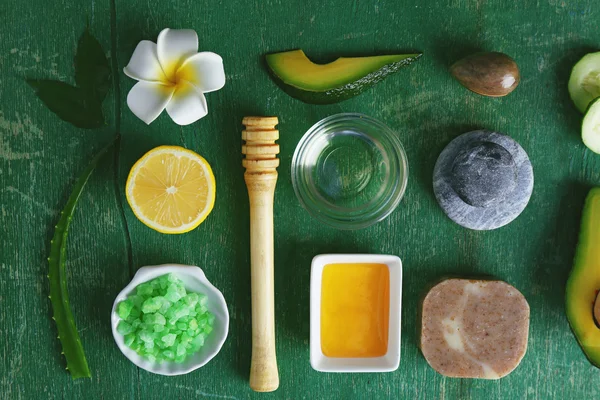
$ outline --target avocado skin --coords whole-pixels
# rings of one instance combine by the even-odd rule
[[[591,332],[581,325],[588,317],[593,322],[587,326],[596,331],[600,329],[594,319],[592,310],[594,303],[589,304],[589,310],[579,306],[580,298],[589,295],[595,297],[599,288],[591,287],[585,287],[592,280],[587,274],[595,275],[600,274],[594,267],[595,260],[589,260],[589,246],[597,246],[600,239],[600,219],[593,220],[593,208],[600,208],[600,186],[591,189],[586,198],[582,214],[582,219],[578,243],[573,266],[567,281],[565,296],[566,302],[566,315],[573,333],[581,349],[590,363],[597,368],[600,368],[600,352],[597,346],[586,345],[583,341],[583,337],[588,333],[588,336],[597,332]]]
[[[337,103],[358,95],[397,71],[403,67],[411,64],[422,56],[422,53],[418,53],[413,57],[409,57],[405,59],[385,65],[357,80],[339,87],[320,92],[304,90],[286,83],[278,77],[270,67],[268,69],[271,76],[277,85],[285,92],[292,97],[309,104],[317,104],[321,105]]]

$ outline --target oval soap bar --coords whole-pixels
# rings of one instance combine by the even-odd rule
[[[455,279],[447,279],[433,287],[427,294],[423,302],[420,346],[424,356],[431,367],[444,376],[462,378],[499,379],[507,375],[518,366],[526,351],[528,339],[530,309],[526,299],[516,288],[502,281]]]

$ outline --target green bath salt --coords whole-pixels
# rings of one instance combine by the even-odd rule
[[[173,274],[167,274],[141,284],[136,287],[134,294],[118,304],[117,309],[118,315],[121,319],[117,327],[117,331],[124,336],[124,344],[152,362],[161,363],[165,361],[183,362],[188,356],[198,351],[203,347],[206,337],[212,332],[215,316],[208,311],[206,306],[207,298],[204,294],[187,292],[181,280]]]

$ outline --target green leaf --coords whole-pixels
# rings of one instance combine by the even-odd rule
[[[74,214],[77,203],[90,176],[101,159],[114,144],[114,140],[97,154],[75,182],[73,189],[56,225],[50,248],[48,260],[49,265],[50,297],[53,313],[53,319],[55,320],[58,332],[58,337],[62,346],[62,352],[66,359],[67,367],[73,378],[92,377],[87,362],[82,344],[70,306],[67,288],[66,259],[69,226]]]
[[[70,85],[59,81],[47,80],[28,79],[27,83],[35,90],[37,95],[51,111],[55,113],[59,118],[80,128],[96,128],[100,127],[104,124],[104,120],[102,112],[101,103],[98,99],[82,89]]]
[[[92,93],[99,102],[103,101],[110,87],[110,83],[111,71],[108,60],[98,40],[92,36],[87,27],[79,39],[76,55],[74,59],[75,69],[75,80],[77,85],[85,91]]]

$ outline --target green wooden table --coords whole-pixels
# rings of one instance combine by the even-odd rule
[[[600,397],[599,371],[588,364],[571,333],[564,312],[564,285],[572,264],[584,196],[590,186],[600,184],[600,157],[586,150],[579,137],[580,115],[569,99],[566,84],[572,64],[600,43],[600,11],[594,1],[525,0],[369,1],[274,0],[202,1],[6,0],[0,8],[0,187],[1,198],[0,339],[0,398],[132,399],[195,398],[240,399],[255,397],[294,399],[414,398],[567,399]],[[379,225],[348,233],[325,227],[300,207],[292,189],[289,166],[296,143],[310,126],[323,117],[343,111],[368,113],[397,130],[407,151],[410,167],[408,191],[398,209]],[[402,357],[398,371],[385,374],[326,374],[313,371],[309,364],[309,275],[312,256],[331,252],[365,252],[398,254],[404,262]],[[182,377],[161,377],[136,368],[119,352],[110,333],[109,314],[114,298],[138,267],[169,262],[198,265],[225,295],[231,316],[229,337],[219,355],[205,367]],[[531,305],[531,325],[528,353],[513,374],[499,381],[446,379],[429,367],[417,348],[417,310],[419,299],[427,283],[449,273],[492,274],[518,287]],[[241,163],[241,120],[244,115],[279,115],[282,152],[275,206],[277,347],[281,386],[274,394],[254,395],[248,385],[250,347],[249,237],[248,204]],[[530,156],[535,172],[535,188],[529,205],[516,221],[494,232],[468,231],[451,222],[437,205],[432,191],[432,172],[437,155],[452,138],[474,128],[488,128],[507,133],[520,142]],[[121,72],[139,40],[154,40],[163,27],[196,29],[202,49],[223,55],[228,82],[222,90],[208,95],[209,115],[191,126],[177,127],[165,113],[149,127],[135,117],[126,106],[126,94],[135,82]],[[162,235],[139,223],[124,199],[124,183],[131,165],[146,151],[160,144],[182,145],[201,154],[212,164],[217,182],[217,201],[212,215],[197,229],[185,235]],[[362,95],[337,105],[311,106],[290,98],[270,80],[263,63],[263,53],[301,48],[321,62],[339,55],[421,50],[425,57]],[[94,153],[120,133],[123,140],[95,172],[81,200],[70,231],[68,271],[71,302],[94,378],[74,381],[66,374],[49,308],[46,258],[52,229],[75,179]],[[72,55],[87,21],[109,55],[116,77],[104,107],[109,125],[94,131],[79,130],[51,115],[25,83],[24,76],[73,80]],[[522,82],[514,93],[498,100],[469,93],[448,75],[448,65],[475,50],[498,50],[513,56],[521,66]]]

